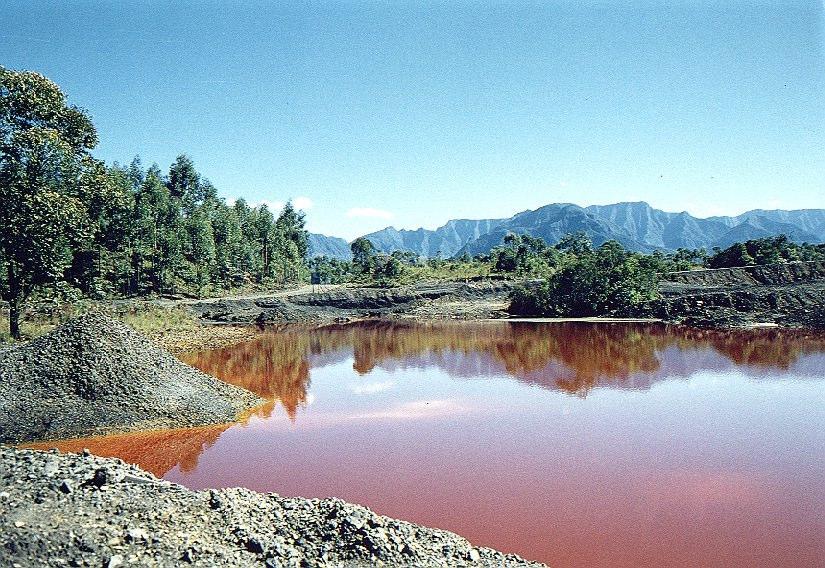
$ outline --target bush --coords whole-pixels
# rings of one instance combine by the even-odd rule
[[[647,302],[658,297],[656,271],[640,262],[640,255],[626,251],[616,241],[608,241],[596,250],[576,257],[545,281],[537,284],[527,284],[516,288],[512,294],[510,311],[516,314],[555,317],[576,317],[633,315]]]

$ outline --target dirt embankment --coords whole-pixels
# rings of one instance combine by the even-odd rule
[[[705,327],[730,327],[763,324],[774,324],[783,326],[821,328],[825,327],[825,262],[798,262],[773,265],[680,272],[664,275],[660,284],[661,299],[650,306],[650,312],[665,321]]]
[[[0,350],[0,444],[91,435],[120,431],[205,425],[234,421],[245,411],[264,402],[254,394],[223,382],[184,364],[123,323],[97,313],[87,313],[28,343]]]
[[[312,500],[257,493],[241,488],[195,492],[161,480],[123,461],[86,455],[49,453],[0,447],[0,566],[69,566],[112,567],[124,565],[174,567],[185,565],[217,567],[370,567],[375,566],[412,567],[536,567],[543,565],[485,548],[476,548],[458,535],[380,516],[366,508],[336,499]]]
[[[385,289],[375,288],[339,288],[330,291],[249,298],[225,298],[189,304],[185,306],[204,321],[227,323],[341,322],[371,317],[399,318],[414,317],[422,319],[476,319],[505,316],[508,295],[513,285],[507,281],[470,283],[447,282]]]

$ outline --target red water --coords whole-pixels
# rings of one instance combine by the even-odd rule
[[[825,336],[770,330],[719,333],[643,324],[542,324],[498,323],[412,324],[368,323],[324,328],[286,327],[234,348],[195,353],[184,358],[201,369],[273,400],[242,424],[71,441],[59,445],[66,451],[88,447],[96,454],[120,456],[166,478],[194,488],[235,486],[309,497],[336,496],[369,506],[380,513],[458,532],[476,544],[490,546],[563,568],[589,566],[825,567]]]

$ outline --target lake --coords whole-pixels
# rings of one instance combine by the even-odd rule
[[[233,347],[184,355],[185,362],[272,400],[237,424],[116,436],[59,443],[64,451],[89,447],[95,454],[119,456],[171,481],[196,489],[238,486],[290,496],[337,497],[368,506],[382,514],[454,531],[476,543],[549,563],[556,568],[605,566],[825,567],[825,335],[769,329],[728,332],[704,331],[656,324],[487,322],[441,324],[365,322],[327,327],[286,326],[269,330],[254,340]]]

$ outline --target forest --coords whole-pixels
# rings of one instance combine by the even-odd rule
[[[530,313],[549,315],[591,315],[616,312],[653,299],[657,293],[657,274],[673,271],[825,259],[825,245],[798,244],[783,235],[735,243],[726,249],[641,253],[625,250],[617,241],[608,241],[595,248],[584,233],[567,235],[554,245],[529,235],[510,234],[487,255],[424,259],[408,251],[380,252],[364,237],[351,242],[353,261],[309,257],[305,215],[288,202],[280,212],[270,211],[266,205],[251,206],[241,198],[229,204],[183,153],[164,171],[156,163],[145,167],[137,157],[128,165],[103,163],[91,154],[98,141],[96,129],[86,111],[69,104],[59,87],[41,74],[0,68],[0,225],[0,292],[8,307],[10,336],[20,338],[19,320],[26,301],[35,296],[65,303],[84,298],[221,295],[237,289],[282,287],[301,282],[393,286],[425,279],[513,278],[542,281],[540,285],[521,287],[513,295],[514,304]]]
[[[307,236],[304,215],[289,203],[277,214],[263,205],[251,208],[242,198],[229,205],[186,155],[180,155],[166,172],[155,164],[145,168],[137,157],[127,166],[103,163],[90,154],[98,140],[94,125],[85,110],[68,104],[59,86],[38,73],[13,71],[0,67],[0,214],[0,290],[8,305],[11,335],[19,338],[19,320],[23,304],[33,294],[47,294],[63,299],[186,293],[197,295],[252,284],[281,285],[306,279]]]

